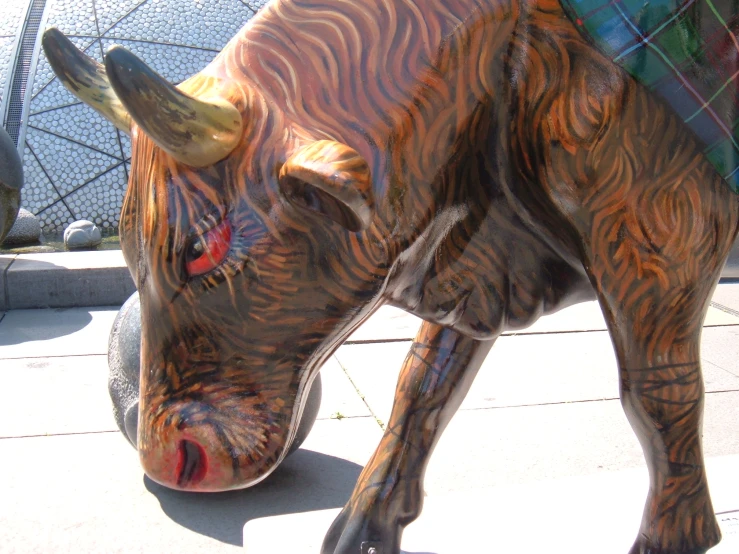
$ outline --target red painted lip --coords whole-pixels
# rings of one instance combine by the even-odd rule
[[[230,249],[232,234],[231,226],[229,220],[224,220],[220,224],[203,235],[201,239],[205,246],[205,251],[198,257],[192,260],[186,261],[186,271],[191,276],[201,275],[210,272],[222,263]]]
[[[177,452],[177,465],[176,469],[177,481],[177,485],[182,488],[187,488],[195,485],[202,481],[205,477],[207,472],[208,466],[207,456],[202,446],[194,441],[186,440],[181,440],[178,445]]]

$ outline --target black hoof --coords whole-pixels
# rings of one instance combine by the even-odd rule
[[[322,545],[321,554],[399,554],[401,530],[394,525],[384,525],[365,517],[352,516],[349,508],[344,508],[331,526]]]

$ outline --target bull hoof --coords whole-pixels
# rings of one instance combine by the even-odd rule
[[[141,318],[138,292],[135,292],[123,305],[114,321],[109,339],[108,357],[109,369],[109,391],[112,402],[115,420],[121,432],[135,449],[137,444],[137,433],[139,394],[139,380],[141,337]],[[287,455],[296,451],[307,437],[315,421],[320,407],[322,392],[320,374],[315,378],[308,396],[298,430]]]
[[[400,550],[401,529],[394,524],[384,524],[362,515],[353,515],[348,507],[345,507],[330,527],[322,545],[321,554],[398,554]]]
[[[636,541],[629,552],[629,554],[705,554],[720,541],[717,540],[708,546],[701,546],[681,548],[680,547],[672,548],[665,548],[656,546],[643,536],[640,536]]]
[[[706,548],[695,548],[687,550],[667,550],[637,543],[632,548],[628,554],[706,554],[709,550]]]

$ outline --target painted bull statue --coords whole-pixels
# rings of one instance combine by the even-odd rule
[[[398,552],[402,530],[421,513],[423,475],[432,451],[496,338],[506,329],[524,329],[540,316],[595,297],[602,306],[617,356],[623,407],[642,445],[651,481],[642,523],[631,554],[698,554],[717,544],[721,537],[709,496],[701,447],[703,395],[699,348],[702,320],[738,229],[736,107],[739,64],[736,4],[725,0],[626,0],[598,5],[594,0],[275,0],[254,17],[205,70],[174,87],[123,48],[110,49],[102,66],[81,54],[56,30],[46,31],[43,47],[56,73],[69,89],[133,137],[132,172],[120,224],[122,247],[140,294],[142,329],[138,449],[145,472],[158,483],[187,491],[220,491],[248,487],[269,476],[290,450],[311,384],[325,359],[382,303],[401,307],[425,320],[401,370],[392,415],[380,444],[360,477],[352,496],[324,538],[323,553]]]

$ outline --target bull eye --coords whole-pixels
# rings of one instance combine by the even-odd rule
[[[211,271],[220,265],[225,258],[230,248],[232,231],[231,226],[228,220],[224,220],[214,228],[199,236],[195,237],[185,251],[185,265],[186,271],[189,276],[193,276],[202,275]]]

